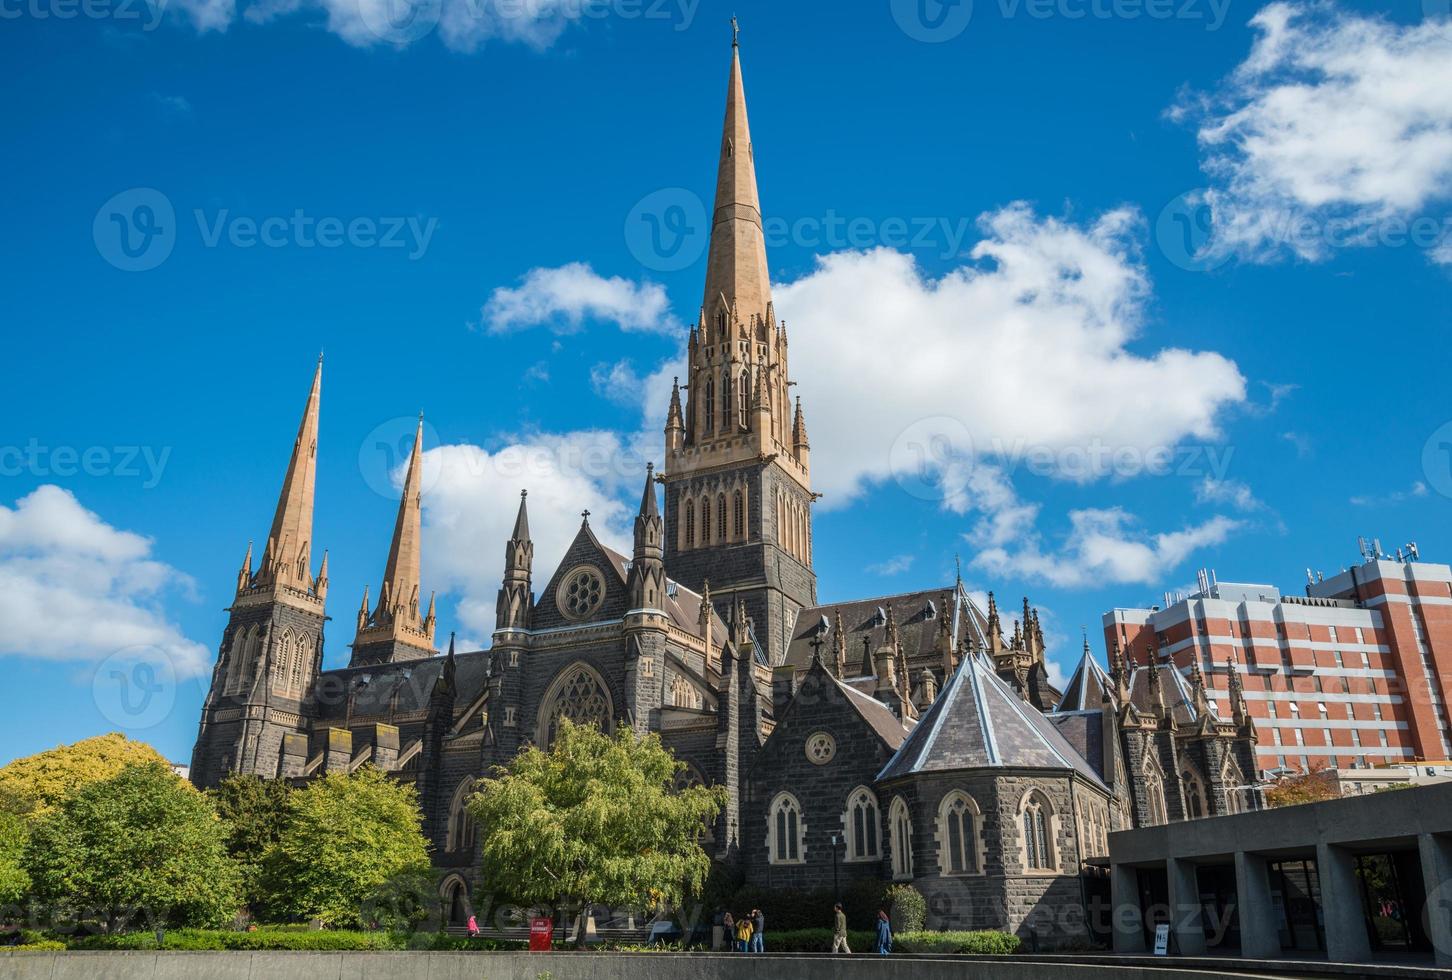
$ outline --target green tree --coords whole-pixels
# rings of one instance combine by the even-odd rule
[[[201,926],[222,925],[235,914],[239,897],[239,873],[225,852],[225,828],[208,799],[174,774],[165,763],[127,767],[112,778],[84,786],[35,823],[25,853],[25,869],[32,881],[34,895],[55,911],[98,915],[109,932],[141,917],[150,927],[157,924]]]
[[[28,821],[17,813],[0,809],[0,906],[19,902],[29,890],[30,880],[23,867],[23,857],[29,834]]]
[[[0,797],[5,808],[40,817],[51,810],[69,795],[87,784],[111,778],[128,766],[149,763],[167,764],[167,760],[147,743],[131,740],[119,733],[110,733],[15,760],[0,768]]]
[[[1340,794],[1335,774],[1328,770],[1314,770],[1310,772],[1280,777],[1265,791],[1266,801],[1270,807],[1284,807],[1339,798]]]
[[[253,775],[231,775],[209,793],[226,827],[226,843],[228,854],[237,864],[241,874],[244,900],[255,916],[266,917],[269,911],[263,876],[263,863],[267,850],[279,841],[288,816],[289,784],[281,779],[265,780]]]
[[[395,781],[369,765],[352,774],[331,774],[291,793],[279,837],[265,850],[264,865],[268,907],[296,919],[319,918],[331,926],[368,925],[394,917],[376,914],[381,901],[396,902],[400,889],[420,900],[430,873],[428,842],[421,832],[421,814],[413,786]]]
[[[676,788],[677,776],[684,768],[653,734],[641,737],[625,726],[612,738],[591,727],[562,723],[549,753],[534,747],[516,757],[511,765],[483,783],[468,805],[482,832],[483,877],[484,888],[531,906],[558,903],[562,908],[583,910],[591,903],[640,908],[678,904],[686,893],[700,893],[711,864],[699,843],[704,822],[713,821],[727,801],[724,788]],[[585,929],[579,928],[576,942],[583,945]]]

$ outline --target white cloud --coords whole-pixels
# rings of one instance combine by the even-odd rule
[[[0,503],[0,654],[48,660],[90,663],[128,648],[151,647],[166,655],[179,676],[198,676],[210,668],[210,651],[185,637],[162,609],[161,598],[167,590],[191,591],[191,579],[152,557],[149,538],[110,526],[82,506],[69,491],[47,484],[18,500],[13,510]]]
[[[1040,453],[1051,475],[1088,480],[1189,439],[1215,439],[1220,410],[1245,401],[1245,382],[1234,363],[1217,353],[1168,348],[1144,355],[1128,347],[1142,332],[1150,286],[1136,246],[1142,224],[1132,212],[1114,211],[1085,226],[1038,216],[1021,203],[982,218],[983,239],[972,251],[974,262],[934,280],[925,277],[911,257],[888,249],[822,256],[813,273],[775,289],[777,310],[787,320],[813,451],[813,480],[828,506],[843,506],[872,482],[895,478],[912,492],[937,493],[959,512],[974,501],[957,495],[970,481],[989,479],[976,470],[954,474],[953,465],[975,457],[1010,467],[1026,453]]]
[[[884,576],[894,576],[907,572],[912,566],[915,556],[908,554],[902,554],[890,558],[882,562],[866,566],[865,570],[869,573]]]
[[[327,30],[354,47],[367,48],[378,46],[404,48],[437,32],[445,47],[469,54],[491,41],[522,44],[539,51],[549,48],[573,25],[580,23],[591,8],[577,0],[252,0],[241,14],[250,23],[265,24],[279,18],[304,13],[323,14]],[[225,30],[233,19],[235,0],[175,0],[186,11],[199,31],[210,29]]]
[[[1243,482],[1229,479],[1216,479],[1212,477],[1204,477],[1195,490],[1196,503],[1227,504],[1238,510],[1248,512],[1262,509],[1264,505],[1254,494],[1249,486]]]
[[[1222,543],[1242,522],[1222,516],[1174,532],[1149,534],[1139,529],[1135,518],[1120,508],[1074,510],[1069,513],[1071,529],[1061,547],[1046,553],[1038,533],[1031,533],[1013,549],[993,546],[977,554],[973,565],[990,573],[1042,581],[1057,587],[1081,587],[1131,583],[1154,584],[1197,549]]]
[[[646,458],[630,443],[610,431],[583,431],[560,436],[538,435],[513,439],[494,452],[472,445],[445,445],[427,451],[425,461],[423,549],[428,587],[460,596],[458,616],[461,627],[470,634],[487,635],[493,629],[495,600],[502,576],[504,548],[513,528],[520,490],[527,490],[530,527],[535,549],[533,579],[536,590],[543,588],[581,525],[581,510],[589,509],[591,527],[604,543],[629,554],[634,508],[624,502],[643,485]]]
[[[1207,253],[1265,261],[1290,253],[1311,260],[1326,258],[1336,247],[1406,240],[1409,220],[1420,217],[1431,239],[1416,242],[1438,261],[1452,259],[1446,236],[1452,163],[1452,19],[1429,17],[1406,25],[1343,11],[1330,3],[1295,5],[1279,1],[1266,6],[1249,22],[1259,33],[1247,58],[1213,95],[1171,110],[1176,118],[1196,117],[1205,170],[1213,184],[1203,197],[1214,218]]]
[[[235,0],[171,0],[171,7],[182,12],[199,34],[212,31],[225,32],[236,14]]]
[[[1398,504],[1408,500],[1428,496],[1428,487],[1423,481],[1414,481],[1408,489],[1381,494],[1359,495],[1351,497],[1349,501],[1352,505],[1362,507],[1380,507]]]
[[[679,334],[683,327],[670,311],[668,298],[663,286],[649,282],[638,284],[620,277],[601,277],[587,263],[575,262],[556,268],[534,268],[524,275],[518,288],[502,287],[495,289],[481,311],[487,332],[499,334],[546,324],[558,335],[580,332],[587,320],[613,323],[622,330]]]

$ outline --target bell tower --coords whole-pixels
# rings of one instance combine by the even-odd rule
[[[733,41],[704,292],[699,316],[689,335],[687,383],[674,385],[665,429],[665,544],[672,576],[698,592],[710,580],[711,594],[723,615],[743,600],[758,641],[774,664],[782,661],[797,612],[817,598],[812,559],[810,468],[807,435],[800,399],[791,399],[786,325],[777,321],[771,298],[763,229],[738,42]]]

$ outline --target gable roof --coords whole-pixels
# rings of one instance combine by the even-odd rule
[[[847,637],[848,676],[862,676],[874,673],[873,654],[884,642],[886,630],[885,613],[890,605],[897,623],[899,643],[909,661],[937,655],[937,639],[941,615],[953,616],[950,627],[955,651],[966,636],[973,636],[974,642],[981,647],[986,645],[986,617],[957,584],[936,588],[818,605],[800,610],[795,621],[784,662],[800,669],[809,668],[813,657],[811,642],[821,631],[825,621],[828,635],[836,615],[840,612]],[[830,648],[824,648],[824,656],[830,656]]]
[[[965,656],[949,683],[879,775],[881,781],[912,774],[986,768],[1073,770],[1104,787],[1095,769],[1045,716],[1017,696],[997,675],[981,655]]]
[[[1097,710],[1105,699],[1114,700],[1114,682],[1093,656],[1086,645],[1083,656],[1066,686],[1057,708],[1058,712],[1092,710]]]

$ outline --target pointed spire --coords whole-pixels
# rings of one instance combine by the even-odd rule
[[[252,577],[253,547],[253,542],[249,540],[243,562],[238,575],[237,591],[240,592],[250,585]]]
[[[659,514],[654,483],[653,462],[647,462],[647,469],[639,513],[640,517],[655,517]]]
[[[673,382],[667,420],[665,428],[667,453],[678,452],[684,447],[686,429],[680,394],[679,380],[677,376]]]
[[[314,375],[286,472],[268,539],[266,558],[254,584],[261,585],[279,584],[304,592],[312,592],[314,585],[308,565],[311,548],[320,404],[322,361],[320,356]]]
[[[530,533],[527,510],[527,489],[520,492],[520,502],[512,535],[512,540],[521,542],[530,540]]]
[[[1240,675],[1237,658],[1232,651],[1227,660],[1229,697],[1233,720],[1240,727],[1253,729]]]
[[[706,283],[703,304],[710,322],[714,321],[724,301],[726,311],[738,313],[743,320],[754,316],[765,316],[769,300],[769,287],[760,207],[738,44],[734,40],[720,151]]]
[[[834,665],[836,676],[840,679],[845,678],[847,670],[847,640],[840,607],[834,611],[833,630]]]
[[[1208,719],[1210,712],[1210,708],[1205,681],[1198,653],[1194,653],[1191,658],[1192,701],[1197,715],[1202,721]]]
[[[394,603],[413,603],[412,615],[416,617],[418,613],[416,606],[420,583],[421,496],[423,420],[420,415],[414,443],[412,447],[384,576],[384,583]]]

